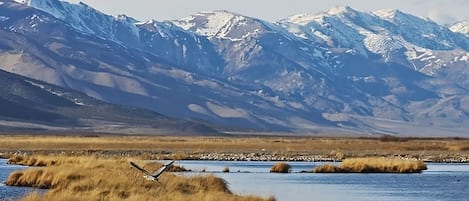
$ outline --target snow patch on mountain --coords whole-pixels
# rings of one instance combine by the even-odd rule
[[[209,110],[220,117],[225,118],[236,118],[251,119],[251,118],[248,112],[241,108],[233,108],[226,106],[225,106],[211,102],[207,102],[206,105]]]
[[[200,35],[208,37],[208,39],[219,38],[234,41],[240,41],[250,37],[254,37],[262,33],[263,29],[276,29],[275,25],[256,19],[233,13],[223,10],[208,12],[202,12],[177,20],[171,22],[187,31],[195,32]]]
[[[200,13],[196,15],[201,16],[207,16],[207,22],[203,27],[199,27],[196,32],[202,35],[211,37],[216,36],[222,37],[226,36],[227,32],[233,24],[239,22],[244,19],[242,16],[237,16],[231,13],[221,11],[223,12],[205,13]]]
[[[174,21],[175,24],[183,29],[193,31],[201,35],[211,37],[215,37],[215,36],[223,38],[225,37],[232,27],[232,26],[241,22],[245,19],[243,16],[239,15],[226,11],[216,11],[212,12],[201,12],[185,18],[179,19],[181,20]]]
[[[44,86],[46,85],[41,84],[28,80],[23,80],[31,85],[37,87],[51,94],[56,96],[63,97],[65,96],[65,92],[60,91],[56,90],[54,90],[51,88]],[[78,98],[72,98],[69,100],[75,104],[75,105],[82,106],[86,106],[88,105],[84,103],[83,100],[82,100]],[[65,98],[69,99],[68,97]]]
[[[139,22],[135,23],[136,26],[141,29],[144,29],[157,34],[163,38],[172,38],[174,37],[172,33],[170,32],[175,29],[174,28],[169,22],[162,22],[155,20],[149,20],[145,22]]]
[[[383,19],[390,21],[394,20],[394,19],[399,16],[396,16],[401,14],[401,11],[400,11],[396,9],[380,9],[382,10],[378,10],[373,12],[371,12],[375,15],[382,18]]]
[[[312,22],[312,21],[321,22],[322,18],[325,15],[311,14],[299,14],[288,17],[287,19],[281,21],[288,22],[290,22],[294,24],[303,25],[303,26],[308,24]]]
[[[124,15],[113,16],[105,14],[93,8],[82,2],[76,4],[58,0],[14,0],[17,2],[30,6],[48,13],[59,19],[63,20],[70,24],[71,26],[80,31],[87,34],[95,35],[101,38],[117,42],[122,43],[118,35],[122,35],[122,32],[130,31],[135,38],[139,38],[139,30],[136,24],[139,21]],[[120,27],[124,27],[123,29],[119,29]]]
[[[369,51],[379,54],[383,54],[389,51],[391,51],[395,49],[398,49],[402,47],[399,43],[392,38],[387,36],[380,35],[374,34],[368,34],[364,41],[365,45]]]
[[[460,21],[462,22],[458,22],[454,24],[449,27],[451,31],[458,33],[460,33],[465,34],[468,38],[469,36],[469,21]]]
[[[22,4],[28,4],[30,3],[28,2],[32,0],[13,0],[16,2]]]
[[[4,16],[0,16],[0,21],[8,21],[6,20],[10,19],[10,17]]]
[[[188,109],[194,112],[205,115],[210,116],[212,113],[205,108],[197,104],[189,104],[188,107]]]

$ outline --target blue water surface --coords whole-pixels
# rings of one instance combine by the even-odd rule
[[[214,174],[225,179],[230,184],[230,188],[234,193],[246,195],[274,196],[279,201],[469,201],[469,164],[428,164],[428,169],[420,174],[322,174],[298,173],[303,170],[309,170],[322,163],[314,162],[289,162],[292,167],[292,174],[278,174],[268,173],[269,169],[276,162],[247,162],[225,161],[178,161],[174,164],[183,166],[194,171],[190,173],[180,173],[188,176],[202,174]],[[6,165],[6,160],[0,160],[0,201],[9,200],[14,200],[34,190],[30,188],[9,187],[2,184],[12,170],[25,168],[21,166]],[[230,173],[221,173],[224,167],[230,168]]]
[[[252,194],[266,196],[275,196],[278,201],[469,201],[469,164],[428,164],[428,169],[420,174],[322,174],[298,173],[303,170],[309,170],[322,163],[312,162],[292,162],[292,174],[273,174],[268,172],[274,162],[238,162],[216,161],[179,161],[180,165],[193,170],[204,170],[215,174],[228,181],[233,192],[241,194]],[[228,167],[232,173],[220,173],[224,167]]]
[[[8,165],[6,164],[7,160],[3,159],[0,159],[0,201],[4,201],[17,200],[17,199],[22,197],[25,193],[29,192],[33,189],[29,188],[19,187],[13,187],[5,186],[4,183],[8,176],[12,171],[22,169],[26,167],[14,165]]]

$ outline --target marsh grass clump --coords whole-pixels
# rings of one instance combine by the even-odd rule
[[[271,167],[270,172],[273,173],[289,173],[291,169],[291,166],[289,164],[281,162],[275,164]]]
[[[189,170],[182,166],[177,165],[173,165],[169,167],[168,172],[183,172],[192,171],[190,170]]]
[[[150,181],[143,178],[141,173],[130,166],[127,159],[123,158],[72,157],[68,157],[61,162],[40,167],[34,167],[11,173],[6,182],[6,185],[15,186],[23,186],[50,189],[44,194],[33,193],[25,196],[22,201],[79,201],[98,200],[121,201],[148,201],[153,200],[160,201],[178,201],[201,200],[214,201],[218,200],[239,201],[261,201],[268,200],[273,201],[273,198],[264,199],[259,197],[251,196],[242,196],[233,194],[229,189],[226,181],[212,175],[187,177],[183,176],[177,176],[170,173],[164,173],[158,182]],[[162,164],[145,164],[145,161],[138,161],[151,172],[159,168]],[[47,156],[43,156],[44,161],[57,160],[56,156],[47,160]]]
[[[426,165],[421,161],[416,161],[406,160],[395,158],[354,158],[350,159],[346,159],[338,166],[336,166],[329,164],[322,165],[314,168],[313,172],[318,173],[419,173],[427,169]]]
[[[321,165],[314,168],[312,172],[317,173],[342,173],[345,171],[340,167],[336,166],[332,164],[323,164],[325,165]]]
[[[20,162],[18,161],[22,161],[24,160],[23,156],[17,155],[12,155],[12,156],[8,158],[7,163],[8,164],[17,164]]]
[[[8,159],[7,164],[11,164],[27,166],[39,167],[50,166],[55,166],[65,164],[76,164],[81,163],[81,161],[86,157],[71,157],[55,155],[53,156],[38,155],[32,156],[25,156],[13,155]]]

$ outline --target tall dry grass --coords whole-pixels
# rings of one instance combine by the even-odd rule
[[[20,156],[22,155],[13,155],[7,160],[7,164],[11,164],[27,166],[41,167],[46,166],[56,166],[66,164],[78,164],[86,162],[84,161],[82,160],[88,160],[92,157],[71,157],[55,155],[56,156],[40,155],[36,155],[32,156],[28,155]],[[97,160],[96,156],[94,158]]]
[[[356,152],[409,152],[414,151],[419,152],[424,151],[428,152],[433,151],[445,152],[464,151],[469,151],[469,139],[454,139],[450,138],[430,139],[385,137],[381,138],[324,138],[318,137],[314,138],[310,137],[200,137],[194,136],[189,138],[185,137],[163,136],[99,136],[95,137],[65,136],[51,136],[3,135],[0,144],[1,149],[14,151],[19,150],[44,150],[75,151],[82,150],[91,152],[110,151],[133,151],[137,152],[150,150],[156,152],[172,152],[171,157],[175,159],[184,159],[190,157],[189,153],[212,152],[258,152],[261,150],[274,153],[295,152],[330,154],[331,150],[336,150],[345,154]]]
[[[273,173],[289,173],[291,169],[291,166],[289,164],[281,162],[275,164],[271,167],[270,172]]]
[[[29,194],[21,200],[26,201],[85,201],[101,200],[124,201],[145,201],[149,200],[174,201],[204,200],[209,201],[221,200],[236,201],[261,201],[265,200],[274,201],[274,198],[263,198],[252,196],[242,196],[231,193],[225,181],[212,175],[187,177],[174,175],[170,173],[164,173],[158,182],[147,180],[143,178],[141,173],[130,166],[127,159],[86,157],[70,157],[61,163],[49,164],[43,167],[35,167],[24,170],[12,172],[5,183],[11,186],[27,186],[39,188],[49,189],[44,195],[36,194]],[[52,157],[47,160],[47,156],[43,156],[43,161],[56,161],[58,157]],[[152,164],[144,167],[152,171],[156,169],[156,165]],[[143,160],[138,162],[144,164]]]
[[[353,158],[349,159],[345,159],[339,166],[336,166],[329,164],[322,165],[314,168],[313,172],[318,173],[419,173],[427,169],[425,163],[421,161],[416,161],[406,160],[395,158]]]
[[[265,137],[244,137],[239,136],[231,137],[187,137],[165,136],[96,136],[92,137],[80,136],[54,136],[0,135],[0,157],[8,157],[14,154],[42,154],[59,153],[64,155],[117,156],[144,159],[172,159],[176,160],[185,159],[198,159],[209,154],[220,156],[224,154],[228,155],[225,159],[230,160],[229,155],[243,155],[250,158],[253,154],[259,156],[268,156],[261,160],[341,160],[345,158],[358,157],[402,157],[439,162],[463,162],[469,160],[469,139],[455,138],[429,138],[425,139],[417,138],[351,138],[299,137],[281,137],[277,136]],[[37,161],[36,166],[44,165]],[[24,164],[33,164],[33,160]]]

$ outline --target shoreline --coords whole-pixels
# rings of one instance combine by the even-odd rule
[[[23,156],[40,154],[51,155],[68,155],[70,156],[74,155],[81,156],[79,155],[102,156],[108,157],[117,156],[129,156],[138,157],[142,155],[148,156],[149,155],[153,156],[147,160],[182,160],[205,161],[249,161],[272,162],[280,161],[283,162],[341,162],[346,158],[340,159],[324,155],[304,155],[300,154],[296,156],[276,154],[260,153],[186,153],[187,157],[176,156],[175,158],[173,154],[180,154],[178,153],[164,153],[166,154],[147,152],[141,152],[137,154],[124,154],[127,152],[115,152],[111,153],[89,152],[71,151],[73,152],[59,151],[48,151],[50,152],[39,151],[3,152],[0,151],[0,159],[8,159],[8,156],[17,155]],[[454,163],[469,164],[469,157],[468,155],[457,158],[453,157],[434,159],[431,158],[435,156],[417,157],[399,156],[391,154],[387,155],[380,154],[376,155],[370,154],[366,155],[360,154],[362,155],[351,156],[345,158],[362,157],[397,157],[406,160],[420,160],[426,163]]]

